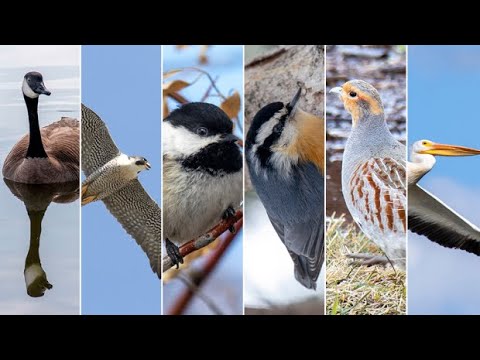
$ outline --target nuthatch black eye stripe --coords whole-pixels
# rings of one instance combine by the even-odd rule
[[[255,116],[253,120],[249,131],[247,135],[246,148],[250,147],[256,143],[256,137],[262,125],[269,120],[279,111],[284,108],[284,104],[281,102],[276,102],[267,105],[260,110]]]
[[[278,140],[281,136],[285,125],[286,120],[289,114],[285,114],[279,119],[278,123],[274,126],[272,130],[272,134],[267,137],[263,143],[263,144],[258,147],[257,154],[262,165],[262,166],[267,167],[269,166],[269,160],[272,154],[271,148]]]
[[[284,129],[287,118],[290,116],[292,109],[287,106],[287,111],[279,118],[277,123],[273,126],[271,134],[257,147],[257,155],[262,166],[267,167],[269,166],[269,160],[272,154],[271,148],[278,140],[281,136]],[[262,125],[271,119],[280,111],[286,107],[282,102],[277,102],[268,105],[263,108],[255,115],[249,132],[247,136],[247,147],[251,147],[252,144],[256,143],[256,137]]]
[[[180,108],[173,111],[165,120],[175,127],[182,126],[191,132],[203,137],[208,136],[212,136],[232,133],[233,129],[233,122],[228,117],[223,110],[213,104],[203,103],[189,103],[184,105]]]

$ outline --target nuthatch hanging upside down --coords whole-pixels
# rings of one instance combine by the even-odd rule
[[[163,150],[163,174],[164,236],[167,253],[174,264],[183,263],[178,247],[192,239],[205,233],[218,223],[221,219],[234,214],[234,209],[238,208],[243,198],[243,167],[242,154],[239,147],[236,143],[239,139],[232,134],[234,124],[218,106],[199,102],[186,104],[172,112],[164,121],[163,128],[164,133]]]
[[[290,103],[274,102],[263,107],[254,117],[246,139],[246,158],[253,185],[266,210],[270,220],[279,237],[286,247],[294,263],[295,278],[306,288],[316,289],[316,284],[323,262],[324,254],[324,143],[323,120],[305,112],[298,108],[298,103],[302,89],[300,89]]]

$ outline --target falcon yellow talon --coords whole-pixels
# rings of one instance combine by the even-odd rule
[[[83,206],[96,200],[98,198],[95,196],[88,196],[84,198],[82,196],[82,201],[81,205]],[[83,192],[83,188],[82,191]],[[83,195],[83,193],[81,194]]]

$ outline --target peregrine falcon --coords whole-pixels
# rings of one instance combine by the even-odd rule
[[[158,205],[147,193],[137,178],[140,171],[151,168],[146,158],[135,156],[129,156],[121,153],[113,141],[105,124],[96,113],[82,104],[81,134],[82,138],[82,169],[86,177],[82,185],[82,205],[98,200],[102,200],[110,212],[120,223],[127,233],[131,235],[142,248],[150,260],[151,267],[160,279],[161,273],[161,211]]]

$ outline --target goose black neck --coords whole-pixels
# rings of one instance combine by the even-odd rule
[[[39,251],[41,231],[42,229],[42,221],[46,210],[36,211],[28,211],[27,209],[30,220],[30,244],[25,263],[25,268],[33,264],[41,264]]]
[[[29,139],[29,145],[26,156],[28,158],[46,158],[47,155],[43,146],[39,124],[38,117],[38,98],[30,98],[24,95],[24,97],[28,112],[29,122],[30,135]]]

